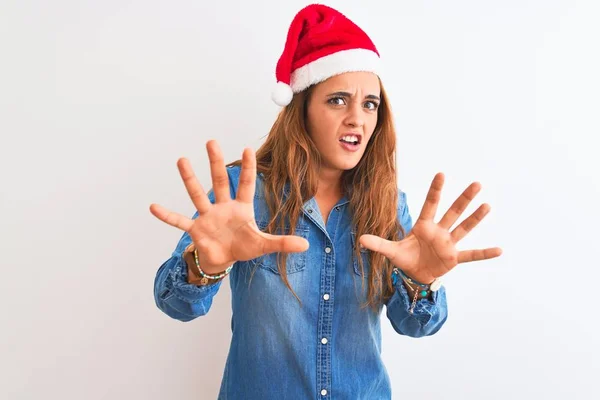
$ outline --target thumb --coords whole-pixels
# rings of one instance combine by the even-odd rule
[[[380,253],[390,260],[394,259],[395,249],[395,244],[396,242],[385,239],[375,235],[365,234],[360,236],[358,241],[360,245],[370,250]]]
[[[299,236],[293,235],[274,235],[262,232],[264,242],[263,243],[263,250],[265,254],[276,252],[301,252],[306,251],[309,247],[309,242],[305,239]]]

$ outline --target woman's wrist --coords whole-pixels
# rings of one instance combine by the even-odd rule
[[[435,280],[435,278],[427,277],[428,278],[418,276],[417,274],[413,274],[412,272],[407,272],[406,270],[396,267],[399,271],[401,275],[402,275],[410,281],[410,283],[419,285],[420,286],[430,286]]]
[[[429,285],[426,285],[415,282],[399,268],[395,267],[392,272],[397,275],[395,276],[401,279],[403,284],[407,291],[410,298],[415,298],[419,299],[426,298],[431,298],[431,291]]]
[[[416,292],[417,294],[418,292],[417,299],[428,298],[430,297],[431,293],[431,291],[412,284],[408,281],[406,279],[402,279],[404,285],[411,300],[414,296]]]
[[[199,261],[198,253],[193,243],[191,243],[184,251],[184,257],[188,266],[191,270],[189,279],[193,279],[194,283],[198,285],[204,285],[213,284],[221,280],[231,272],[233,265],[209,266],[200,266]],[[189,257],[193,257],[193,261],[188,261]],[[199,280],[199,282],[195,281]]]
[[[187,266],[188,276],[187,282],[191,284],[200,285],[213,284],[224,278],[214,279],[206,279],[202,276],[196,263],[194,252],[195,248],[192,242],[184,251],[183,256]],[[209,272],[202,270],[206,273],[212,274],[213,272],[211,268],[206,268]],[[217,273],[221,271],[220,267],[216,267],[214,273]]]

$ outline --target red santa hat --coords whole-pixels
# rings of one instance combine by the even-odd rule
[[[281,106],[285,106],[290,103],[294,93],[298,93],[312,85],[323,81],[335,75],[346,72],[361,71],[367,71],[380,75],[380,56],[374,44],[365,32],[349,19],[338,11],[330,7],[319,4],[312,4],[299,11],[294,18],[290,26],[283,52],[277,63],[276,72],[277,83],[272,93],[272,98],[275,103]]]

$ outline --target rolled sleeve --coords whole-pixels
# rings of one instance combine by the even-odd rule
[[[413,300],[408,297],[408,292],[401,280],[394,284],[396,290],[394,294],[387,304],[386,314],[396,332],[400,334],[416,338],[435,334],[440,329],[447,319],[447,303],[445,287],[442,285],[438,291],[432,292],[432,300],[426,298],[417,300],[412,315],[409,311]]]

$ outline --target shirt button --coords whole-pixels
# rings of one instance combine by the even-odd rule
[[[325,250],[326,253],[330,253],[331,252],[331,248],[330,247],[326,247]]]
[[[324,294],[323,298],[326,300],[328,300],[330,298],[329,294]]]
[[[327,390],[323,389],[322,391],[321,389],[321,395],[323,396],[327,395]]]
[[[326,338],[322,338],[321,343],[323,344],[327,344],[328,340]]]
[[[312,209],[308,209],[308,212],[311,213],[314,211]]]
[[[338,206],[336,206],[335,209],[336,211],[340,211],[340,207]]]

